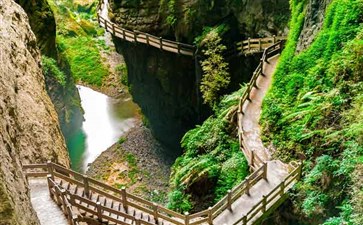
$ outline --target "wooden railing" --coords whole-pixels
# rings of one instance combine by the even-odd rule
[[[30,164],[28,165],[23,165],[23,170],[27,172],[25,174],[27,178],[30,177],[47,177],[49,192],[50,196],[57,204],[62,210],[67,219],[69,224],[72,225],[79,225],[80,217],[76,214],[72,208],[72,205],[71,205],[66,197],[66,192],[57,185],[51,177],[51,176],[48,169],[49,168],[47,164]],[[28,170],[32,170],[29,173]]]
[[[225,210],[232,210],[231,206],[241,195],[245,194],[249,195],[250,188],[262,179],[267,179],[267,164],[265,164],[246,178],[243,182],[236,186],[224,197],[212,207],[197,213],[190,215],[187,213],[183,215],[131,194],[127,192],[125,188],[119,190],[88,177],[53,163],[49,162],[45,164],[24,165],[23,168],[27,177],[42,177],[47,176],[50,195],[53,200],[58,204],[66,216],[71,225],[78,225],[78,222],[83,220],[81,216],[75,214],[72,207],[82,210],[97,218],[101,221],[108,221],[128,225],[132,224],[139,225],[154,225],[155,223],[137,218],[133,215],[128,214],[128,207],[132,207],[140,212],[147,214],[153,217],[155,221],[162,219],[176,225],[184,225],[213,224],[213,220],[221,213]],[[275,205],[282,196],[287,193],[294,181],[300,180],[301,172],[301,164],[289,164],[292,171],[285,179],[260,201],[245,215],[241,215],[241,219],[234,224],[246,224],[260,216]],[[100,202],[91,200],[91,194],[105,197],[110,200],[121,203],[125,212],[111,208]],[[83,188],[82,195],[78,195],[68,190],[70,185],[74,185]],[[62,186],[62,182],[68,182],[68,189]],[[60,184],[54,180],[61,179]],[[131,223],[123,222],[130,219]]]
[[[231,190],[229,190],[227,195],[214,205],[214,206],[200,212],[189,215],[188,213],[182,214],[168,209],[127,192],[125,188],[117,189],[81,174],[51,162],[45,164],[24,165],[23,168],[27,177],[48,177],[48,182],[52,197],[55,196],[57,204],[60,195],[54,192],[54,186],[58,186],[55,182],[56,178],[77,186],[83,188],[83,194],[80,196],[67,192],[69,199],[71,205],[99,217],[99,219],[116,222],[114,218],[120,217],[134,220],[136,224],[143,224],[148,225],[153,224],[148,221],[140,220],[139,222],[135,217],[128,215],[128,208],[132,207],[145,214],[152,216],[155,220],[162,219],[176,225],[194,225],[206,223],[213,224],[213,219],[217,217],[220,213],[227,209],[231,209],[231,204],[244,194],[249,194],[250,188],[255,184],[262,179],[267,179],[267,164],[265,163],[257,170],[255,171],[242,182]],[[91,192],[120,203],[126,212],[116,211],[105,206],[97,206],[97,202],[94,202],[87,198]],[[109,216],[98,213],[100,209],[102,212],[108,212]],[[93,207],[86,209],[82,202]],[[114,217],[110,216],[112,213]]]
[[[47,176],[50,194],[54,201],[60,206],[67,217],[70,224],[75,225],[83,218],[74,214],[72,207],[82,210],[96,217],[101,221],[108,221],[120,224],[153,225],[161,219],[175,225],[184,225],[213,224],[213,220],[224,211],[228,210],[232,211],[232,204],[244,194],[249,195],[250,189],[258,182],[263,179],[267,180],[267,163],[258,156],[255,151],[248,148],[243,139],[243,128],[240,120],[244,114],[243,110],[243,106],[246,101],[251,101],[250,94],[253,87],[258,88],[257,84],[257,80],[260,76],[264,76],[263,71],[264,63],[268,63],[268,59],[274,56],[280,52],[282,48],[282,43],[278,42],[266,48],[265,48],[262,58],[240,100],[238,110],[239,119],[238,126],[240,146],[254,172],[238,185],[231,190],[219,201],[214,206],[202,211],[190,215],[187,212],[183,214],[176,212],[127,192],[125,188],[117,189],[81,174],[51,162],[44,164],[40,164],[24,165],[23,168],[27,177],[43,177]],[[301,164],[290,164],[291,173],[276,187],[265,196],[245,215],[241,215],[241,219],[234,224],[246,224],[261,216],[269,209],[278,204],[281,198],[301,176]],[[124,211],[116,210],[101,203],[92,199],[92,194],[96,194],[112,201],[119,202],[119,208],[122,204]],[[135,209],[147,216],[148,220],[137,219],[135,216]],[[75,185],[76,189],[73,194],[69,189],[71,185]],[[82,195],[77,194],[77,188],[82,188]],[[130,206],[134,209],[134,213],[130,214],[129,210]],[[67,187],[62,186],[63,181],[68,183]],[[153,218],[154,223],[150,222],[150,218]],[[131,223],[123,222],[130,219]],[[104,26],[108,27],[106,21]],[[60,179],[60,183],[55,181]]]
[[[256,221],[256,217],[260,217],[268,211],[268,209],[272,208],[276,205],[280,204],[279,199],[281,199],[283,195],[285,195],[289,189],[290,189],[294,182],[298,181],[300,179],[302,170],[302,164],[297,164],[297,163],[293,166],[293,171],[277,186],[268,194],[264,196],[263,196],[262,200],[255,204],[246,215],[241,215],[241,219],[234,223],[234,225],[246,225],[250,222],[252,221]]]
[[[249,149],[245,142],[243,138],[243,127],[241,122],[244,114],[243,107],[246,101],[251,101],[250,96],[251,92],[253,88],[258,88],[257,81],[260,76],[265,76],[263,73],[263,69],[264,63],[268,63],[268,59],[280,53],[282,49],[283,42],[280,41],[266,48],[265,48],[259,64],[253,73],[253,75],[250,81],[247,85],[246,89],[242,95],[239,102],[238,113],[238,134],[240,145],[240,147],[248,161],[251,168],[255,170],[261,166],[264,162],[255,152],[253,149]]]
[[[100,0],[97,11],[98,22],[100,26],[104,28],[113,35],[117,37],[130,42],[141,43],[161,49],[167,51],[183,55],[190,56],[194,56],[195,50],[196,50],[195,46],[178,42],[173,41],[154,36],[150,34],[135,30],[131,31],[123,28],[116,24],[112,22],[107,18],[104,18],[101,14],[103,8],[109,6],[105,4],[105,0]]]
[[[280,36],[272,36],[274,37],[258,38],[253,38],[255,39],[248,38],[248,39],[237,43],[237,49],[239,53],[239,54],[243,54],[248,55],[246,54],[251,54],[259,52],[262,52],[267,48],[279,42],[282,42],[286,40],[286,37]]]

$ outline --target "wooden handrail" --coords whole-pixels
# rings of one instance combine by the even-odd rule
[[[206,210],[186,216],[158,205],[157,210],[158,217],[177,225],[185,225],[186,219],[192,225],[202,224],[211,221],[215,218],[222,212],[230,207],[230,205],[251,187],[261,179],[265,178],[267,164],[265,163],[261,167],[249,176],[240,184],[233,188],[230,192],[230,197],[227,195],[212,207]],[[85,202],[89,205],[94,205],[95,209],[97,204],[86,197],[84,197],[66,192],[67,198],[64,198],[64,189],[57,184],[53,179],[51,173],[47,176],[51,197],[58,203],[72,225],[76,225],[79,218],[69,211],[72,207],[77,207],[97,216],[97,210],[90,209],[84,206],[81,206],[79,202]],[[301,164],[290,164],[294,169],[285,179],[260,201],[244,216],[237,222],[245,221],[249,222],[260,212],[268,206],[272,202],[283,195],[287,191],[289,186],[296,180],[298,180],[301,172]],[[71,177],[83,175],[65,168],[53,163],[47,163],[52,166],[54,178],[63,179],[68,182],[72,182],[84,188],[85,184]],[[121,198],[115,197],[122,192],[112,187],[103,184],[91,178],[87,178],[93,192],[105,195],[106,192],[100,190],[94,187],[94,184],[99,185],[111,191],[116,195],[108,194],[105,196],[121,202]],[[110,217],[111,214],[124,217],[139,223],[148,225],[153,224],[145,221],[136,221],[135,217],[101,205],[102,212],[108,212],[108,216],[102,214],[102,218],[110,221],[117,222],[114,218]],[[128,193],[127,197],[135,201],[138,201],[151,207],[155,206],[155,204]],[[47,164],[40,164],[38,165],[24,165],[24,170],[33,169],[50,169],[43,166]],[[152,215],[152,210],[141,207],[136,208]],[[139,206],[140,202],[136,204],[127,199],[128,203],[133,206]],[[75,204],[74,199],[80,201]],[[228,201],[229,197],[232,200]]]
[[[175,53],[193,57],[196,49],[194,45],[187,44],[169,40],[154,36],[150,34],[134,30],[127,30],[114,23],[101,15],[103,9],[109,7],[105,4],[104,0],[100,0],[97,9],[97,16],[99,25],[112,34],[117,37],[125,40],[134,42],[147,44],[147,45],[156,47],[163,50]],[[122,32],[116,32],[120,30]]]
[[[225,196],[212,207],[206,210],[189,215],[188,213],[183,215],[127,192],[125,188],[120,190],[93,179],[54,163],[23,165],[23,168],[27,177],[33,177],[47,176],[49,189],[51,197],[61,206],[71,224],[74,225],[78,223],[78,219],[69,211],[72,206],[81,208],[93,214],[101,219],[117,222],[111,215],[127,217],[132,220],[134,224],[143,224],[150,225],[151,223],[142,220],[138,220],[133,216],[127,214],[129,206],[134,208],[153,217],[155,220],[162,219],[176,225],[196,225],[206,223],[212,224],[213,219],[225,210],[232,210],[231,206],[242,194],[248,194],[251,187],[262,179],[267,179],[267,163],[262,160],[259,156],[244,143],[243,137],[243,128],[239,122],[238,125],[240,146],[254,171],[246,179],[236,186]],[[301,164],[291,163],[289,165],[293,170],[280,184],[271,191],[245,215],[243,215],[239,221],[245,224],[250,221],[260,212],[264,213],[272,202],[281,197],[288,189],[292,182],[299,179],[301,172]],[[247,101],[251,101],[249,94],[254,87],[258,88],[256,84],[258,78],[263,75],[263,66],[269,58],[279,53],[282,47],[280,41],[264,49],[263,56],[239,102],[238,112],[240,116],[243,116],[243,104]],[[89,199],[93,192],[106,198],[122,203],[127,215],[125,215],[118,211],[101,205]],[[67,192],[68,199],[64,197],[64,190],[62,186],[55,182],[55,178],[59,179],[83,188],[85,197]],[[93,206],[93,209],[89,209],[81,204],[81,201]],[[108,212],[108,216],[101,212]],[[262,39],[258,41],[262,44]],[[252,44],[250,39],[249,44]],[[74,200],[78,200],[78,203]]]

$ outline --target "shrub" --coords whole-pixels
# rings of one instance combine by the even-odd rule
[[[65,86],[66,82],[66,77],[65,75],[59,68],[56,61],[52,58],[47,57],[43,55],[42,58],[42,66],[44,75],[50,77],[54,77],[58,82],[60,84],[63,86]]]
[[[230,82],[230,76],[228,72],[228,63],[224,59],[222,54],[226,47],[220,43],[221,39],[216,31],[212,29],[205,37],[203,41],[205,44],[205,50],[202,51],[205,57],[201,62],[203,73],[200,89],[203,97],[204,103],[209,104],[213,108],[217,105],[221,91],[227,87]]]

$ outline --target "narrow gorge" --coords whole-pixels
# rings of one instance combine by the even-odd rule
[[[1,0],[0,8],[0,225],[61,225],[65,224],[190,225],[290,225],[363,225],[363,95],[363,0],[357,0],[127,0]]]

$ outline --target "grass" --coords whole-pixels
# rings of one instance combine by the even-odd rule
[[[103,64],[103,60],[100,54],[100,51],[109,51],[103,40],[99,40],[99,36],[102,36],[104,32],[103,29],[99,28],[96,20],[95,7],[95,1],[78,2],[80,4],[73,4],[67,1],[62,1],[48,0],[55,14],[57,26],[57,36],[56,40],[59,53],[67,60],[70,66],[71,72],[76,82],[81,82],[96,86],[101,86],[104,78],[109,74],[108,68]]]
[[[60,85],[64,87],[66,84],[66,75],[62,72],[58,66],[57,62],[52,58],[47,57],[43,55],[42,58],[42,66],[44,75],[50,77],[54,77]]]
[[[169,195],[169,202],[168,207],[181,212],[193,209],[196,203],[201,204],[194,199],[205,198],[207,202],[203,202],[205,206],[214,204],[225,195],[227,191],[243,180],[248,174],[248,166],[243,154],[239,149],[239,143],[235,136],[233,126],[230,126],[227,116],[228,112],[236,106],[244,88],[241,88],[241,90],[223,98],[216,110],[215,114],[209,118],[201,125],[187,132],[183,138],[181,143],[184,150],[184,154],[176,160],[172,168],[172,172],[170,180],[170,185],[172,189]],[[195,187],[199,190],[192,191]]]
[[[355,224],[353,218],[362,218],[363,211],[350,202],[357,202],[351,194],[351,189],[357,185],[353,171],[362,163],[358,160],[363,154],[363,125],[362,121],[363,93],[362,71],[363,55],[362,28],[363,16],[363,2],[358,0],[333,0],[327,8],[323,27],[311,45],[301,53],[296,54],[296,48],[303,25],[307,1],[291,0],[292,18],[290,22],[290,32],[286,46],[281,56],[279,65],[274,76],[273,84],[264,101],[261,121],[263,128],[264,140],[268,146],[271,142],[277,148],[276,157],[288,161],[292,159],[304,159],[304,178],[298,186],[294,201],[296,208],[300,210],[301,221],[309,221],[315,224]]]

